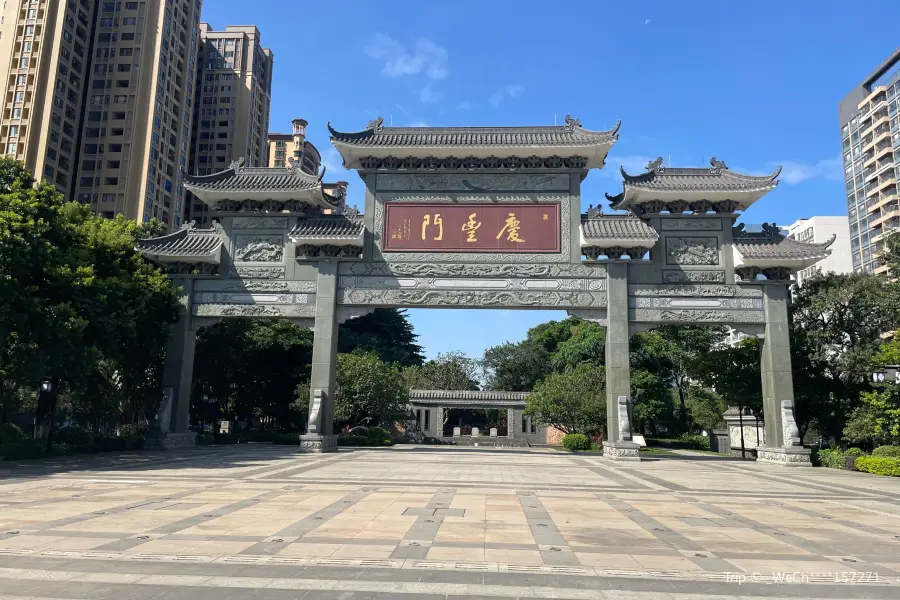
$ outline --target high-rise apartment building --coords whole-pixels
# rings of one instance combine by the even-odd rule
[[[0,83],[3,89],[3,110],[0,128],[0,147],[5,155],[22,160],[35,177],[54,183],[59,190],[71,198],[77,170],[77,149],[81,139],[85,108],[85,90],[89,83],[92,45],[96,22],[96,2],[92,0],[5,0],[0,17]]]
[[[268,159],[267,166],[272,167],[285,167],[290,166],[292,160],[299,165],[302,171],[312,174],[317,173],[321,162],[321,155],[315,146],[310,142],[306,140],[306,129],[308,122],[304,119],[292,119],[292,134],[273,133],[268,135]]]
[[[200,0],[93,1],[89,0],[6,0],[0,34],[0,74],[5,74],[6,98],[0,140],[6,153],[21,158],[37,177],[52,180],[67,197],[89,204],[95,212],[110,217],[120,213],[135,221],[156,218],[172,227],[181,225],[184,191],[178,180],[179,167],[186,164],[193,112],[193,96],[198,54]]]
[[[806,279],[818,273],[848,273],[853,271],[853,265],[851,256],[848,217],[842,216],[815,216],[810,218],[800,219],[787,227],[788,236],[801,242],[814,243],[825,243],[835,237],[829,248],[830,255],[807,268],[796,272],[795,279],[798,285],[802,285]]]
[[[271,49],[261,47],[259,30],[254,26],[228,26],[222,31],[215,31],[206,23],[200,23],[200,66],[196,83],[195,115],[188,172],[203,175],[225,170],[233,161],[241,159],[244,166],[263,167],[267,165],[268,146],[267,142],[274,57]],[[209,222],[208,207],[201,202],[192,201],[189,217],[202,225]]]
[[[886,235],[900,228],[900,204],[897,191],[897,180],[900,176],[900,123],[897,106],[900,101],[900,49],[898,49],[838,104],[848,207],[850,241],[853,269],[881,273],[888,269],[879,257]]]

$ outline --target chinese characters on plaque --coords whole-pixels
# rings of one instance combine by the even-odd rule
[[[560,209],[557,203],[500,204],[443,204],[389,203],[384,207],[386,212],[383,251],[502,252],[560,252]]]

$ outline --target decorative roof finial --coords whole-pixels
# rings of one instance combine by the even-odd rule
[[[659,157],[654,161],[649,162],[646,168],[648,172],[652,171],[663,170],[663,158]]]
[[[769,236],[781,236],[783,235],[780,228],[774,223],[763,223],[762,226],[763,233]]]
[[[587,219],[595,219],[603,216],[603,212],[600,206],[595,207],[594,205],[589,205],[587,213]]]
[[[244,157],[242,156],[231,162],[229,166],[229,169],[236,170],[242,167],[244,163]]]
[[[743,223],[737,223],[732,228],[732,237],[737,238],[744,234],[745,224]]]
[[[725,170],[728,168],[725,162],[718,160],[713,156],[710,161],[711,169],[715,171],[720,170]]]
[[[350,219],[354,219],[358,218],[359,214],[359,210],[354,206],[349,206],[345,204],[342,210],[342,214],[346,217]]]
[[[566,128],[570,130],[574,129],[576,127],[581,127],[580,119],[572,117],[571,115],[567,114],[565,117]]]
[[[378,131],[378,130],[382,129],[383,125],[383,117],[380,116],[375,119],[370,121],[369,122],[366,128],[367,129]]]

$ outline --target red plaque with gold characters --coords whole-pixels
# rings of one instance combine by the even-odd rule
[[[383,251],[454,252],[560,252],[560,205],[555,203],[489,204],[455,204],[389,203],[385,206]]]

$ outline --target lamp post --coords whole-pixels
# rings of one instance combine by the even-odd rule
[[[38,418],[35,419],[35,426],[34,437],[42,436],[45,422],[49,419],[47,426],[47,449],[50,450],[52,441],[51,438],[55,408],[55,387],[52,378],[43,378],[38,385],[37,412]]]

